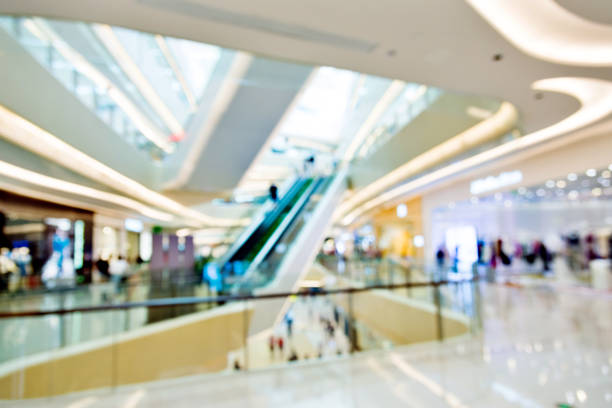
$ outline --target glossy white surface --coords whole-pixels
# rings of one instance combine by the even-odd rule
[[[576,407],[599,407],[612,406],[612,293],[541,283],[522,287],[483,285],[484,331],[478,337],[365,353],[353,358],[341,358],[318,363],[300,363],[294,366],[243,373],[196,377],[121,388],[116,390],[59,397],[45,400],[14,403],[9,406],[82,408],[91,407],[198,407],[202,406],[235,407],[285,406],[300,407],[391,407],[398,406],[421,407],[553,407],[562,401]]]

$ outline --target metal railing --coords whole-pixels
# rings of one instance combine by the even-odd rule
[[[130,382],[122,371],[133,357],[127,350],[130,342],[142,342],[142,350],[159,347],[161,343],[148,336],[162,336],[190,325],[202,324],[188,336],[169,335],[175,342],[149,352],[165,354],[171,366],[147,374],[144,381],[234,369],[251,370],[292,362],[296,359],[330,358],[410,343],[389,337],[388,332],[378,324],[380,320],[387,320],[391,333],[399,327],[406,332],[429,332],[427,339],[415,337],[414,341],[440,341],[457,335],[457,325],[465,325],[464,334],[478,334],[481,322],[477,278],[454,281],[392,282],[332,287],[303,287],[297,291],[262,294],[243,293],[234,295],[188,296],[72,307],[34,308],[12,311],[0,311],[0,371],[27,382],[33,365],[51,362],[58,368],[67,360],[74,364],[83,352],[106,356],[113,367],[108,373],[101,368],[92,375],[99,376],[95,387],[80,378],[73,378],[69,389],[60,384],[64,377],[49,377],[53,394],[96,388],[113,387]],[[277,301],[286,306],[269,335],[285,339],[286,348],[279,350],[275,343],[267,353],[269,339],[264,335],[249,336],[249,326],[259,307]],[[388,317],[385,308],[372,311],[368,304],[372,302],[392,302],[393,307],[405,307],[413,312]],[[468,289],[472,295],[460,301],[468,301],[473,308],[453,307],[453,301],[459,302],[459,298],[449,299],[449,292]],[[46,395],[32,394],[18,386],[0,398],[17,399]],[[420,290],[432,291],[427,298],[405,295]],[[22,332],[18,342],[13,342],[8,334]],[[207,324],[219,318],[225,319],[221,325]],[[191,360],[190,349],[197,364],[184,361]],[[422,315],[414,321],[414,311]],[[215,338],[227,339],[220,344]],[[67,372],[63,375],[70,377],[73,373]],[[0,374],[0,390],[3,380]]]

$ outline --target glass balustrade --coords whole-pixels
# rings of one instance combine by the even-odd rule
[[[119,302],[90,306],[64,300],[63,307],[20,309],[21,315],[12,315],[4,311],[0,313],[0,328],[2,343],[0,359],[0,401],[54,396],[83,391],[111,392],[119,386],[179,378],[190,379],[193,375],[248,370],[347,358],[356,353],[399,347],[403,345],[477,334],[479,330],[479,301],[477,284],[470,280],[452,283],[431,281],[395,283],[335,282],[310,275],[297,292],[268,294],[264,296],[206,296],[194,291],[192,296],[139,301]],[[280,317],[265,333],[251,333],[250,327],[260,315],[272,311]],[[385,262],[357,267],[354,274],[371,267],[379,269],[378,274],[389,282],[400,282]],[[431,298],[415,294],[406,297],[407,291],[431,291]],[[338,273],[328,269],[329,275]]]

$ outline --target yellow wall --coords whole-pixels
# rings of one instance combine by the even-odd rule
[[[0,399],[35,398],[116,385],[121,385],[223,370],[228,366],[227,358],[228,352],[243,347],[246,332],[252,313],[252,307],[244,311],[242,305],[235,304],[150,325],[126,334],[120,335],[115,339],[102,340],[92,346],[82,345],[72,346],[49,355],[45,359],[14,370],[0,378]]]
[[[396,345],[403,345],[437,340],[437,322],[435,310],[422,302],[409,299],[386,290],[378,290],[353,294],[353,313],[356,319],[375,332],[379,333]],[[442,321],[444,338],[452,337],[468,333],[468,321],[444,310]]]
[[[437,321],[435,307],[429,302],[407,298],[406,289],[399,289],[394,292],[387,290],[378,290],[356,293],[352,295],[352,311],[355,318],[370,329],[391,341],[396,345],[403,345],[438,340]],[[442,322],[444,339],[468,333],[469,329],[469,321],[467,317],[458,313],[442,309]],[[308,279],[324,281],[329,274],[325,268],[319,264],[315,264],[308,275]],[[333,300],[347,311],[349,307],[347,295],[337,295]],[[337,278],[338,286],[356,286],[346,279]],[[414,288],[415,291],[431,290],[431,288]]]
[[[384,209],[373,215],[372,220],[373,224],[378,240],[385,239],[391,239],[391,244],[385,255],[393,255],[403,257],[409,256],[410,257],[421,258],[423,255],[423,248],[416,248],[413,243],[413,239],[415,235],[423,235],[423,228],[422,205],[420,197],[415,197],[405,202],[408,211],[406,218],[398,218],[395,207]]]

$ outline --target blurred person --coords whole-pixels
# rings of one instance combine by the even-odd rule
[[[116,284],[116,290],[118,290],[121,283],[127,276],[129,265],[123,256],[119,255],[118,257],[112,259],[109,266],[109,271],[111,276],[111,280]]]
[[[11,242],[6,235],[4,231],[6,224],[6,217],[4,213],[0,211],[0,292],[9,289],[10,283],[13,275],[17,273],[17,265],[12,260],[10,256],[10,251],[12,248]]]
[[[18,289],[25,289],[27,286],[27,281],[28,277],[31,273],[31,257],[29,248],[26,246],[22,246],[17,248],[14,248],[10,256],[17,266],[19,271],[18,278]]]
[[[277,340],[277,345],[281,355],[282,356],[284,349],[284,339],[281,337],[280,336]]]
[[[0,250],[0,291],[5,291],[10,288],[13,277],[18,271],[17,265],[13,261],[10,256],[10,250],[6,247],[2,247]]]
[[[270,336],[268,340],[268,345],[270,353],[271,358],[275,357],[274,356],[274,353],[276,341],[274,336]]]
[[[304,174],[308,176],[312,174],[314,168],[315,158],[314,154],[312,154],[307,157],[304,161],[303,170],[304,168]]]
[[[547,247],[545,246],[543,242],[537,240],[534,246],[534,252],[539,258],[542,262],[542,264],[543,272],[547,272],[550,271],[549,263],[550,261],[550,254]]]
[[[107,259],[100,257],[95,263],[96,268],[100,274],[101,274],[104,279],[108,279],[110,278],[109,267],[109,263]]]
[[[505,252],[503,248],[503,239],[499,238],[492,243],[492,248],[493,246],[490,264],[493,270],[495,270],[499,264],[498,265],[498,260],[504,265],[508,266],[511,264],[511,260],[509,256]]]
[[[438,267],[441,271],[444,267],[446,262],[446,255],[447,257],[446,251],[443,244],[440,244],[436,253],[436,262]]]
[[[285,319],[287,327],[287,334],[290,339],[292,337],[292,333],[293,323],[294,322],[291,310],[289,310],[285,316]]]
[[[279,198],[278,195],[278,188],[275,184],[271,184],[269,188],[269,195],[270,199],[274,202],[277,202]]]
[[[5,233],[4,230],[7,221],[6,217],[4,213],[0,211],[0,249],[5,248],[10,249],[8,250],[12,249],[12,245],[11,242]]]
[[[583,267],[582,253],[581,246],[581,242],[580,238],[577,233],[572,233],[565,238],[566,242],[566,250],[568,265],[571,271],[580,271]]]
[[[587,265],[588,267],[589,262],[596,259],[600,259],[600,256],[597,250],[597,246],[595,236],[592,234],[588,234],[585,239],[586,246],[585,251],[585,256]]]
[[[66,283],[71,284],[75,277],[74,266],[70,253],[71,243],[67,231],[58,228],[55,233],[52,240],[52,253],[50,257],[43,266],[42,279],[47,287],[53,287],[60,283]]]
[[[295,350],[293,349],[292,349],[289,356],[288,361],[291,362],[298,361],[299,359],[297,354]]]

